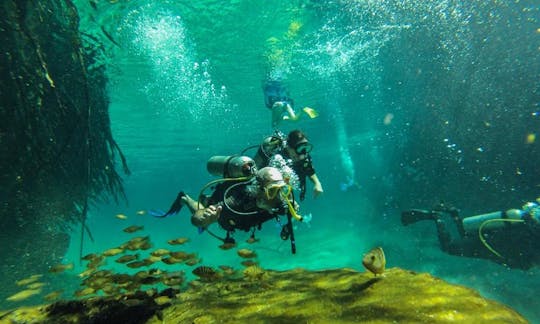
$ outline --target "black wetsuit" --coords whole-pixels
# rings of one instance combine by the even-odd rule
[[[311,156],[308,153],[305,158],[305,159],[293,162],[290,166],[294,171],[298,177],[300,182],[300,200],[303,201],[305,197],[306,189],[306,177],[310,177],[316,173],[314,168],[313,168]],[[269,158],[277,154],[282,155],[285,160],[292,160],[292,158],[287,154],[287,150],[283,147],[277,148],[271,152],[264,153],[260,146],[254,158],[253,158],[256,163],[258,168],[260,169],[269,165]]]
[[[255,194],[247,190],[247,184],[241,184],[234,186],[242,181],[227,181],[216,186],[215,190],[207,202],[207,204],[217,205],[221,205],[223,208],[218,219],[219,225],[228,232],[232,232],[237,229],[247,231],[255,227],[259,228],[261,224],[280,215],[285,215],[286,211],[283,207],[271,213],[264,209],[257,207]],[[225,194],[228,188],[232,188],[227,193],[225,198]],[[223,202],[226,198],[226,204]]]
[[[506,265],[511,268],[516,268],[526,270],[536,265],[540,265],[540,228],[524,223],[508,223],[499,229],[483,230],[485,240],[489,245],[493,249],[500,254],[502,258],[498,256],[487,248],[481,240],[477,231],[470,233],[463,232],[458,238],[452,238],[446,227],[446,222],[440,218],[436,220],[438,235],[442,250],[452,255],[488,259]]]
[[[263,88],[265,103],[267,108],[271,109],[275,103],[280,101],[285,102],[294,107],[294,103],[290,96],[288,90],[282,82],[278,81],[266,81],[266,82]]]

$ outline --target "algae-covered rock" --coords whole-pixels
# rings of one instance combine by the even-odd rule
[[[382,276],[375,277],[371,274],[358,272],[351,269],[341,269],[312,272],[300,269],[278,272],[258,268],[257,274],[262,271],[264,275],[248,276],[251,271],[238,272],[232,276],[223,276],[220,280],[208,282],[195,281],[188,289],[172,298],[170,304],[159,305],[153,301],[143,298],[137,303],[120,302],[116,299],[93,299],[105,311],[96,313],[97,308],[93,306],[80,307],[78,314],[72,311],[63,315],[61,307],[47,306],[23,309],[26,314],[32,314],[33,320],[27,316],[23,319],[16,311],[5,316],[15,323],[40,323],[46,321],[35,313],[49,313],[48,322],[62,322],[62,318],[67,322],[76,323],[99,320],[104,322],[116,320],[129,321],[130,313],[123,308],[144,305],[149,308],[147,313],[138,308],[138,315],[130,323],[322,323],[385,323],[389,322],[410,323],[445,323],[450,322],[473,323],[528,323],[518,313],[503,305],[484,298],[472,289],[451,284],[425,273],[419,274],[397,268],[390,269]],[[129,318],[118,318],[118,313],[123,314]],[[108,302],[114,305],[105,307]],[[56,314],[50,314],[55,308]]]

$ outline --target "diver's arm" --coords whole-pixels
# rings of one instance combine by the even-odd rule
[[[211,205],[206,208],[197,210],[192,214],[191,221],[194,226],[199,227],[205,228],[211,224],[217,221],[221,212],[223,207],[220,205]]]
[[[319,196],[321,194],[324,192],[322,186],[322,185],[317,176],[315,172],[314,174],[309,177],[312,182],[314,186],[313,190],[314,196],[315,197]]]

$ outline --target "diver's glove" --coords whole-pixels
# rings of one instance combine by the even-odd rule
[[[150,210],[150,214],[155,217],[162,218],[166,217],[170,215],[177,214],[181,209],[183,205],[182,197],[186,196],[184,192],[180,191],[177,197],[170,208],[166,213],[158,213],[151,211]]]

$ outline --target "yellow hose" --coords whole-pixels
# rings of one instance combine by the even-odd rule
[[[479,238],[485,247],[490,251],[499,257],[503,259],[504,259],[504,257],[491,247],[484,238],[482,234],[483,227],[489,223],[498,221],[501,222],[517,222],[521,223],[526,221],[519,219],[490,219],[492,220],[487,220],[482,223],[479,227],[478,232],[479,230]]]

